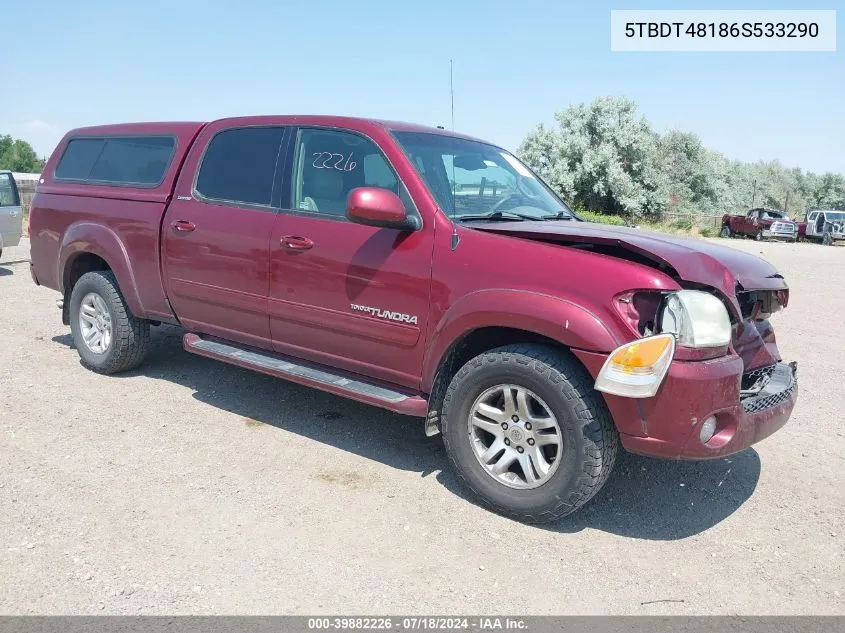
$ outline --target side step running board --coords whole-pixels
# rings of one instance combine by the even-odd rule
[[[188,333],[183,336],[183,344],[186,351],[322,390],[399,413],[420,417],[426,417],[428,412],[428,403],[422,396],[404,393],[334,372],[326,368],[319,367],[268,352],[238,346],[234,344],[212,339],[206,339],[196,334]]]

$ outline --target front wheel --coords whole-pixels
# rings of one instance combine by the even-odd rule
[[[763,229],[758,229],[757,233],[755,235],[755,240],[758,241],[763,241],[764,238],[763,233]]]
[[[510,345],[482,354],[469,361],[453,378],[445,396],[441,424],[447,453],[461,480],[491,509],[507,516],[530,523],[553,521],[575,512],[592,498],[605,483],[612,469],[618,449],[618,437],[604,402],[594,389],[590,377],[579,363],[565,351],[541,345]]]
[[[728,225],[724,225],[721,230],[719,235],[723,238],[731,238],[732,236],[732,232],[729,226]]]
[[[95,271],[84,274],[75,284],[71,293],[69,314],[73,339],[84,366],[98,373],[113,374],[137,367],[142,361],[149,345],[149,323],[132,315],[119,289],[116,279],[111,271]]]

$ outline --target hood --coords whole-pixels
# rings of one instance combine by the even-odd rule
[[[632,228],[575,221],[527,221],[523,222],[468,222],[461,225],[478,230],[578,247],[594,246],[600,252],[625,256],[624,252],[635,255],[673,276],[685,281],[717,288],[736,305],[736,291],[741,290],[787,290],[787,284],[772,264],[758,257],[733,248],[698,239],[685,238]]]

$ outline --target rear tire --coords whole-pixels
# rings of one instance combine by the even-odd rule
[[[618,435],[602,398],[594,389],[590,376],[578,362],[565,351],[542,345],[520,344],[497,348],[473,358],[454,375],[444,398],[441,428],[447,452],[460,480],[487,506],[496,512],[527,523],[549,522],[567,516],[583,506],[602,488],[612,470],[618,449]],[[493,473],[497,464],[504,463],[509,455],[515,459],[505,472]],[[492,407],[483,400],[487,394],[493,394]],[[496,441],[509,443],[497,450],[492,447]],[[527,476],[522,464],[526,462],[533,475]],[[505,388],[510,395],[511,409],[505,400]],[[473,424],[481,415],[484,426]],[[507,431],[499,432],[498,428],[507,425]],[[534,425],[525,424],[525,420],[534,420]],[[556,427],[550,431],[549,419]],[[502,399],[495,404],[500,390]],[[512,452],[522,448],[518,456]]]
[[[720,237],[725,238],[731,238],[732,236],[732,232],[729,226],[730,225],[724,225],[721,230],[720,233]]]
[[[94,271],[84,274],[75,284],[71,293],[69,313],[72,336],[83,365],[90,370],[103,374],[114,374],[135,368],[143,361],[149,346],[149,323],[132,315],[111,271]]]

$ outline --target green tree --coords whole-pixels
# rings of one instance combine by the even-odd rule
[[[666,205],[664,177],[660,169],[659,139],[645,118],[637,115],[636,103],[626,98],[601,97],[588,104],[576,105],[556,114],[557,129],[549,129],[541,125],[524,140],[519,150],[521,157],[565,197],[587,209],[637,216],[658,214]]]
[[[556,190],[577,207],[595,211],[633,215],[656,215],[664,210],[693,214],[745,213],[753,204],[783,210],[800,219],[808,208],[845,208],[845,175],[832,173],[818,174],[784,166],[776,160],[751,163],[730,160],[703,145],[695,134],[673,131],[661,136],[655,133],[645,118],[637,116],[635,103],[626,98],[598,98],[591,103],[572,106],[556,115],[557,125],[553,129],[540,125],[526,137],[519,149],[520,156]]]
[[[713,210],[719,203],[719,191],[717,174],[720,170],[722,158],[704,147],[696,134],[671,131],[660,138],[659,146],[661,167],[663,173],[669,209],[683,213],[692,213]]]
[[[18,139],[14,139],[9,135],[0,136],[0,169],[5,169],[18,172],[34,173],[38,173],[43,169],[44,161],[38,157],[31,145],[26,141]]]

